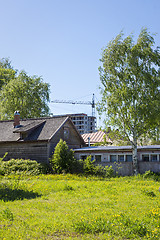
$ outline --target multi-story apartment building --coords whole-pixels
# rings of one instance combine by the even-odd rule
[[[80,134],[88,133],[92,133],[96,131],[96,117],[92,116],[88,116],[87,114],[82,113],[80,114],[69,114],[69,115],[73,122]]]

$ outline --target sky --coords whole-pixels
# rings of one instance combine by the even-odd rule
[[[0,58],[9,58],[13,67],[20,71],[24,69],[29,76],[37,75],[42,77],[44,82],[50,83],[50,101],[49,105],[51,113],[54,115],[76,113],[81,113],[92,114],[92,109],[90,105],[79,105],[61,104],[53,103],[54,100],[64,100],[83,101],[85,102],[92,101],[93,93],[95,96],[95,102],[100,101],[101,97],[99,86],[101,85],[100,81],[98,68],[101,64],[99,59],[101,59],[102,49],[122,31],[127,36],[132,33],[135,37],[135,41],[142,28],[148,28],[148,31],[152,34],[156,33],[155,38],[156,45],[160,46],[160,0],[99,0],[13,0],[0,0]],[[96,111],[98,126],[102,126],[102,120],[100,120]]]

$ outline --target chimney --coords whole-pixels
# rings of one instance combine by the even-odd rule
[[[14,128],[15,128],[20,125],[20,115],[19,111],[15,111],[14,114]]]

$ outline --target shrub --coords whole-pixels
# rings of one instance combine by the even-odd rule
[[[16,159],[12,159],[8,161],[3,161],[1,158],[0,175],[21,174],[32,175],[37,175],[41,173],[44,171],[41,164],[40,164],[33,160]]]
[[[111,165],[109,168],[109,166],[105,166],[104,170],[105,172],[105,177],[109,178],[112,177],[116,176],[116,175]]]
[[[91,156],[89,156],[84,160],[83,161],[83,171],[85,175],[94,175],[102,177],[108,177],[106,178],[113,177],[115,175],[112,166],[109,167],[107,166],[104,167],[100,165],[95,165],[95,160],[91,160]]]
[[[88,156],[83,162],[83,168],[84,174],[89,175],[94,175],[96,171],[96,168],[94,164],[92,164],[96,161],[94,159],[92,162],[91,157],[92,156]]]
[[[142,175],[144,177],[142,178],[147,178],[152,179],[156,181],[160,181],[160,174],[159,173],[155,173],[149,170],[147,171]]]
[[[73,150],[69,150],[67,145],[66,142],[61,139],[60,139],[59,143],[56,145],[54,153],[50,160],[51,165],[54,172],[56,173],[60,173],[64,172],[69,173],[73,173],[75,170],[78,163],[78,161],[74,158],[74,154]]]

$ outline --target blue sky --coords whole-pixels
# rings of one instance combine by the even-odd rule
[[[123,30],[126,36],[133,32],[136,39],[142,27],[147,27],[151,33],[158,33],[155,37],[156,45],[160,45],[160,0],[120,0],[57,0],[0,0],[1,11],[0,18],[0,58],[9,57],[12,63],[13,67],[19,70],[25,70],[30,76],[35,75],[43,77],[44,81],[50,84],[50,100],[58,100],[91,101],[93,92],[95,95],[95,101],[100,100],[100,93],[99,88],[100,82],[98,68],[100,65],[100,61],[102,50],[108,43],[112,39]],[[86,105],[77,105],[59,104],[49,103],[52,114],[80,113],[83,112],[91,115],[91,107]]]

